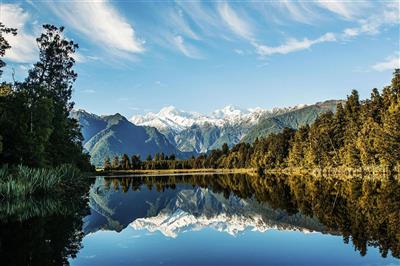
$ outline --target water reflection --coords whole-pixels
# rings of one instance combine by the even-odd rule
[[[56,198],[47,197],[43,198],[29,198],[22,201],[18,200],[8,201],[0,201],[0,257],[1,265],[10,265],[15,266],[24,265],[68,265],[68,258],[74,258],[81,248],[81,243],[84,236],[82,229],[84,217],[90,214],[88,206],[88,199],[83,196],[86,196],[79,193],[76,195],[68,195],[68,199],[62,197]]]
[[[52,198],[34,198],[24,201],[3,201],[0,205],[0,265],[117,265],[120,260],[130,264],[192,264],[195,257],[200,264],[265,264],[266,259],[279,264],[325,264],[328,255],[333,264],[360,264],[383,265],[382,257],[388,257],[386,264],[397,262],[400,255],[400,181],[388,177],[382,178],[355,177],[349,178],[298,176],[200,175],[186,175],[182,176],[104,178],[100,177],[95,179],[89,191]],[[288,251],[292,256],[287,257],[279,255]],[[357,252],[349,251],[353,247]]]
[[[382,257],[386,257],[390,251],[393,257],[400,257],[400,183],[390,178],[345,178],[300,176],[277,176],[259,177],[244,175],[226,175],[206,176],[192,175],[188,176],[117,178],[113,179],[98,179],[91,190],[90,204],[94,214],[85,223],[85,232],[94,232],[100,229],[104,229],[120,231],[130,224],[135,229],[146,229],[151,232],[160,231],[166,236],[175,237],[181,232],[211,227],[219,231],[235,234],[248,228],[262,232],[272,228],[283,230],[315,231],[337,235],[342,235],[345,243],[351,242],[363,257],[366,253],[369,246],[378,248]]]

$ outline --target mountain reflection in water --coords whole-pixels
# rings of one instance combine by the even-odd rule
[[[351,242],[361,255],[366,255],[368,246],[378,247],[382,257],[386,257],[390,251],[393,257],[400,257],[400,189],[399,182],[390,178],[344,178],[301,176],[273,176],[261,177],[245,175],[217,175],[213,176],[189,175],[187,176],[152,177],[98,178],[90,191],[90,206],[93,214],[85,219],[85,233],[100,230],[111,230],[120,231],[129,225],[136,229],[146,229],[151,232],[159,231],[166,236],[175,237],[182,232],[210,227],[234,235],[248,228],[262,232],[271,229],[285,230],[314,231],[336,235],[342,235],[345,243]]]
[[[300,176],[255,176],[231,174],[227,175],[194,175],[105,178],[99,177],[93,180],[88,195],[78,195],[68,198],[44,198],[25,201],[0,202],[0,251],[1,265],[115,265],[122,263],[145,265],[162,263],[171,265],[206,264],[256,265],[275,264],[386,265],[398,265],[400,256],[400,184],[398,179],[386,177],[382,178],[359,177],[347,178]],[[288,252],[292,256],[283,256]]]

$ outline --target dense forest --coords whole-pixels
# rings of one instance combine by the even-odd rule
[[[37,39],[39,54],[39,59],[29,71],[25,80],[21,82],[15,80],[11,83],[3,81],[0,85],[0,164],[5,165],[24,165],[36,168],[49,168],[65,164],[71,164],[85,171],[92,170],[89,156],[82,150],[82,137],[78,123],[75,119],[70,118],[70,112],[75,104],[71,100],[72,86],[77,77],[73,69],[75,62],[73,57],[78,45],[63,36],[63,27],[58,28],[51,25],[43,25],[43,32]],[[17,31],[0,23],[0,55],[2,59],[5,54],[11,47],[5,38],[7,34],[17,35]],[[0,60],[0,77],[6,64],[1,58]]]
[[[104,164],[104,170],[117,169],[141,169],[145,170],[154,169],[181,169],[204,168],[257,168],[266,169],[292,167],[313,168],[341,167],[362,168],[379,166],[391,168],[399,167],[400,159],[400,69],[395,69],[391,84],[380,91],[374,88],[369,99],[360,100],[358,92],[354,89],[343,103],[339,103],[335,113],[329,112],[321,114],[311,126],[305,125],[296,130],[288,128],[277,134],[271,134],[263,138],[257,138],[253,144],[242,142],[229,149],[228,145],[224,144],[221,149],[215,149],[207,154],[202,154],[196,158],[177,160],[174,155],[156,154],[153,159],[150,155],[143,161],[135,154],[131,158],[125,153],[121,158],[117,156],[112,159],[106,158]]]

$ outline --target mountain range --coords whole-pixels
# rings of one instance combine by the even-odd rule
[[[143,158],[150,154],[161,152],[167,154],[174,154],[181,158],[208,152],[213,149],[219,148],[226,142],[230,147],[242,141],[251,143],[258,137],[262,137],[272,133],[280,132],[283,128],[288,127],[296,129],[302,125],[313,123],[319,114],[329,111],[335,111],[339,101],[330,100],[310,105],[299,105],[287,108],[275,108],[271,110],[256,108],[247,110],[232,106],[227,106],[221,109],[216,110],[209,115],[193,112],[182,111],[172,106],[164,107],[157,113],[149,113],[142,115],[136,115],[128,119],[119,114],[104,116],[95,115],[82,110],[72,111],[72,117],[77,119],[80,124],[84,139],[83,143],[85,148],[91,156],[93,163],[98,166],[102,165],[105,157],[126,153],[130,155],[137,154]]]
[[[85,234],[103,230],[110,230],[119,232],[129,226],[137,230],[145,229],[150,232],[160,231],[165,236],[175,238],[182,232],[191,231],[198,231],[204,228],[211,228],[234,236],[247,229],[263,232],[272,229],[308,232],[312,231],[327,232],[325,227],[316,218],[312,218],[299,213],[290,215],[284,210],[272,208],[268,203],[262,203],[253,198],[243,199],[231,194],[227,199],[222,193],[216,193],[206,188],[194,188],[190,185],[179,185],[174,189],[167,189],[161,194],[154,189],[150,190],[144,185],[136,191],[125,191],[119,190],[115,192],[113,188],[105,189],[102,179],[97,179],[89,192],[89,205],[92,213],[84,219],[84,230]]]

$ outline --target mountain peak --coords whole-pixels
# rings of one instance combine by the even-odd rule
[[[158,115],[168,116],[171,115],[178,115],[182,113],[183,112],[179,110],[174,106],[170,105],[170,106],[163,107],[158,113]]]
[[[245,110],[233,105],[228,105],[220,109],[215,110],[212,114],[215,118],[225,119],[227,118],[238,117],[244,114],[250,113],[246,110]]]

